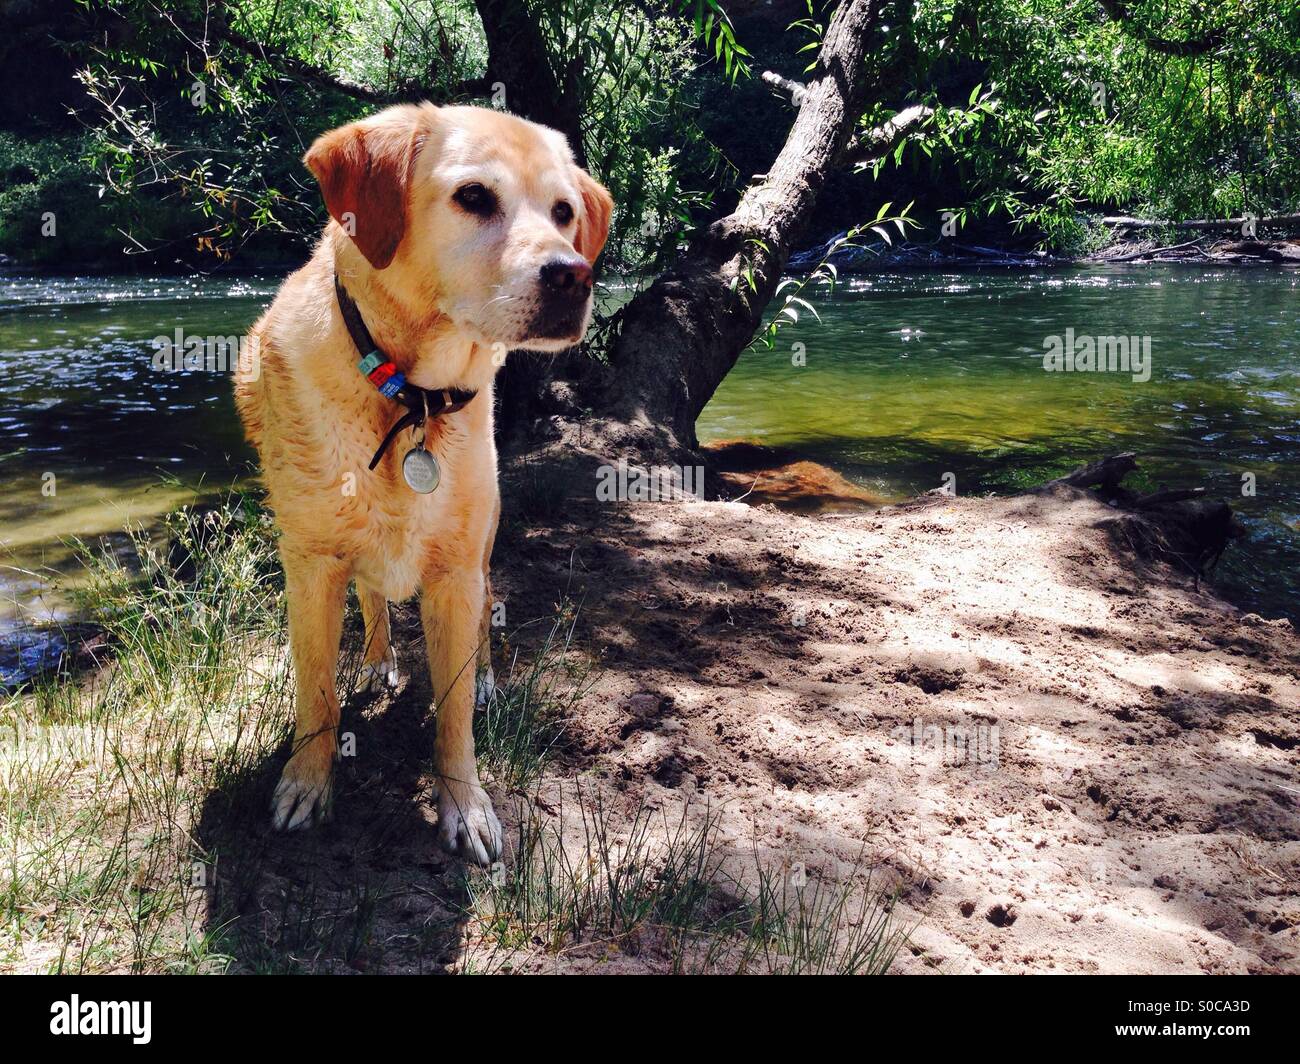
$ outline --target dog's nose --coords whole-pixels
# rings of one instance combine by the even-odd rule
[[[590,293],[592,286],[592,268],[584,259],[578,258],[554,259],[542,266],[540,272],[540,278],[543,289],[547,294],[567,296],[574,299],[585,299]]]

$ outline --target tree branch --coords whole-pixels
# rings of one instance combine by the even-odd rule
[[[797,107],[801,106],[807,94],[807,88],[802,84],[771,71],[764,71],[761,75],[761,80],[789,96],[792,106]]]
[[[1138,24],[1134,15],[1124,0],[1097,0],[1112,20],[1122,24],[1130,34],[1154,51],[1169,55],[1184,57],[1198,56],[1215,51],[1225,43],[1226,33],[1220,29],[1212,29],[1202,37],[1184,40],[1174,40],[1158,35],[1151,30]]]
[[[381,105],[419,98],[419,93],[381,91],[346,79],[250,38],[221,23],[213,23],[201,32],[231,45],[251,56],[263,61],[285,75],[304,83],[338,92],[364,102]]]
[[[1116,490],[1123,479],[1138,468],[1135,452],[1125,452],[1101,459],[1079,468],[1065,476],[1049,482],[1045,486],[1063,484],[1083,489],[1097,487],[1108,490]]]
[[[430,95],[425,87],[414,85],[395,90],[381,90],[348,79],[248,36],[231,27],[225,17],[215,18],[202,24],[181,21],[174,13],[163,13],[178,33],[205,52],[209,37],[226,43],[255,59],[265,62],[280,74],[303,84],[335,92],[366,103],[382,106],[396,103],[417,101]],[[488,79],[468,79],[455,86],[454,94],[483,95],[490,91]],[[219,10],[222,17],[227,15],[223,5]]]
[[[851,141],[844,151],[843,161],[851,163],[867,163],[889,151],[916,126],[934,114],[933,108],[923,105],[915,105],[900,111],[878,127],[860,134]],[[802,106],[808,94],[808,87],[772,71],[764,71],[761,75],[761,80],[789,97],[791,105],[797,108]]]
[[[933,115],[933,109],[924,105],[915,105],[899,112],[879,126],[856,137],[845,150],[844,161],[854,163],[865,164],[885,155],[915,127]]]

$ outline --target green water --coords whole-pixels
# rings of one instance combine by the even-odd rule
[[[799,323],[781,331],[774,348],[748,351],[720,388],[697,427],[702,440],[748,438],[793,447],[883,495],[903,497],[941,486],[945,473],[953,474],[958,494],[1010,493],[1112,452],[1137,451],[1146,485],[1203,486],[1232,502],[1250,531],[1249,542],[1231,547],[1215,582],[1239,603],[1271,615],[1300,616],[1300,272],[1281,269],[1200,270],[1183,267],[1134,266],[1010,272],[902,273],[846,278],[830,298],[812,297],[822,322],[804,312]],[[1132,373],[1044,371],[1045,338],[1070,329],[1078,336],[1148,336],[1151,342],[1151,379],[1139,384]],[[1255,495],[1243,496],[1243,474],[1253,474]],[[791,364],[800,343],[806,365]]]
[[[68,588],[78,571],[67,545],[68,537],[109,535],[117,543],[126,524],[150,524],[162,513],[201,494],[215,493],[248,473],[252,454],[243,441],[227,377],[215,372],[161,373],[153,370],[154,338],[182,327],[187,333],[224,336],[243,332],[273,297],[280,278],[0,277],[0,684],[17,679],[59,653],[61,640],[50,632],[32,632],[32,625],[69,618]]]
[[[1283,270],[1199,271],[1183,268],[1119,267],[1046,272],[897,273],[845,279],[832,296],[812,296],[822,316],[783,330],[774,350],[757,349],[743,358],[701,418],[701,439],[745,438],[794,447],[884,495],[898,498],[939,485],[950,471],[959,493],[1008,492],[1108,452],[1137,450],[1149,483],[1200,484],[1233,500],[1250,529],[1250,541],[1231,550],[1217,581],[1238,602],[1269,614],[1300,614],[1300,322],[1296,307],[1300,274]],[[61,574],[69,568],[66,537],[113,533],[129,521],[147,521],[198,492],[215,491],[248,473],[249,461],[224,374],[202,371],[169,373],[152,370],[153,337],[174,333],[223,336],[242,334],[272,297],[280,278],[66,278],[0,276],[0,681],[42,650],[16,636],[33,622],[67,614]],[[1065,332],[1150,336],[1152,379],[1136,384],[1128,374],[1043,372],[1044,337]],[[1242,473],[1255,475],[1256,495],[1241,497]],[[804,344],[805,366],[791,365],[793,344]]]

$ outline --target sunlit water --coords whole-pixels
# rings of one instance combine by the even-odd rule
[[[812,296],[821,324],[804,311],[798,324],[782,329],[773,349],[757,348],[744,355],[706,410],[698,428],[703,440],[749,438],[792,447],[882,494],[905,496],[940,486],[951,472],[958,494],[1012,493],[1110,453],[1137,451],[1143,475],[1134,486],[1202,486],[1232,502],[1251,532],[1247,543],[1230,547],[1216,583],[1240,604],[1273,615],[1300,613],[1300,272],[1277,269],[1200,270],[1184,267],[1131,266],[1024,272],[903,273],[845,278],[831,297]],[[1082,335],[1151,337],[1150,380],[1137,382],[1133,373],[1044,371],[1045,341],[1070,329]],[[806,366],[791,364],[801,350]]]
[[[1283,270],[1198,271],[1184,268],[1118,267],[1047,272],[898,273],[845,279],[833,295],[806,292],[822,316],[782,329],[775,348],[746,353],[706,411],[699,427],[702,440],[745,438],[794,448],[887,496],[902,497],[937,486],[951,472],[959,493],[1010,492],[1109,452],[1136,450],[1149,484],[1200,485],[1233,500],[1251,532],[1248,543],[1231,549],[1218,582],[1234,599],[1268,614],[1300,614],[1300,274]],[[68,566],[67,537],[111,533],[132,521],[148,521],[200,490],[218,490],[247,473],[251,457],[238,427],[226,375],[213,372],[158,372],[151,367],[156,335],[240,335],[273,296],[279,278],[0,278],[0,645],[0,680],[30,666],[47,648],[39,641],[20,649],[14,633],[34,621],[67,613],[57,573]],[[1139,384],[1128,374],[1043,372],[1044,338],[1071,328],[1078,334],[1150,336],[1152,348],[1151,380]],[[1254,476],[1255,496],[1242,496],[1243,473]],[[799,343],[807,365],[791,364]]]
[[[214,372],[158,372],[153,369],[155,336],[173,336],[176,328],[202,336],[242,334],[274,295],[279,278],[228,279],[109,277],[35,278],[0,276],[0,684],[44,663],[61,649],[59,638],[27,631],[32,623],[68,617],[67,574],[74,571],[68,538],[119,532],[128,524],[147,523],[200,492],[220,490],[247,472],[251,454],[243,440],[226,375]]]

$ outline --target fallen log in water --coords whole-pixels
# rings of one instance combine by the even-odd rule
[[[1123,479],[1139,467],[1134,453],[1126,452],[1097,460],[1034,490],[1044,492],[1062,486],[1086,491],[1119,512],[1101,524],[1114,539],[1144,558],[1160,558],[1192,573],[1199,580],[1213,569],[1232,540],[1244,537],[1246,530],[1225,500],[1206,498],[1204,488],[1163,488],[1143,496],[1122,486]]]
[[[1072,473],[1048,484],[1060,483],[1079,488],[1098,488],[1109,491],[1117,489],[1121,480],[1129,473],[1137,468],[1136,455],[1131,451],[1107,457],[1079,468]]]
[[[1108,264],[1137,262],[1152,263],[1238,264],[1249,265],[1274,263],[1288,265],[1300,265],[1300,244],[1288,241],[1221,241],[1207,245],[1207,237],[1172,245],[1139,247],[1135,250],[1122,250],[1132,245],[1119,245],[1096,254],[1089,261]]]
[[[1125,216],[1105,216],[1100,220],[1105,224],[1116,228],[1174,230],[1240,230],[1249,224],[1267,227],[1285,227],[1292,230],[1300,225],[1300,214],[1288,214],[1260,218],[1244,217],[1225,219],[1198,219],[1174,222]]]
[[[972,266],[993,266],[1019,268],[1035,268],[1047,265],[1068,265],[1071,260],[1052,256],[1040,251],[1014,251],[959,244],[946,240],[923,243],[906,242],[890,244],[882,240],[860,243],[849,240],[847,231],[815,247],[792,254],[786,268],[793,274],[809,273],[825,261],[831,263],[841,273],[864,272],[907,267],[934,268]]]

